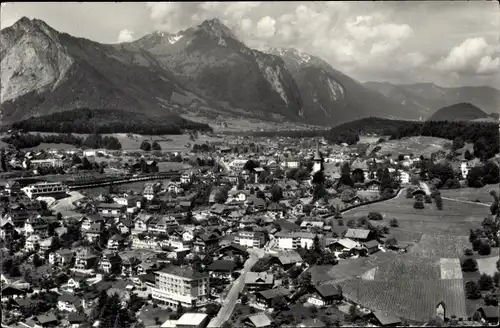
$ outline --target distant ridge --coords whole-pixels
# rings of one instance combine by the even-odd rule
[[[449,106],[443,107],[436,111],[427,121],[470,121],[482,119],[487,119],[491,117],[479,108],[470,103],[459,103]]]

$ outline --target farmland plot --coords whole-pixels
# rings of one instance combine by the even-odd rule
[[[447,314],[451,316],[456,314],[457,318],[466,318],[466,310],[463,283],[461,279],[438,280],[421,280],[403,279],[391,281],[375,281],[354,279],[341,282],[340,285],[346,298],[372,310],[376,309],[391,312],[402,318],[418,321],[425,321],[434,316],[436,307],[439,302],[444,301],[447,306]]]
[[[497,255],[493,257],[485,258],[481,258],[477,259],[478,267],[478,269],[481,274],[485,273],[491,276],[493,276],[497,271],[496,267],[496,263],[499,259]]]
[[[377,224],[381,224],[389,226],[390,220],[394,218],[399,222],[399,229],[410,231],[417,233],[436,234],[463,236],[468,235],[470,229],[476,229],[488,213],[488,208],[481,204],[462,203],[454,201],[443,200],[443,211],[436,210],[435,204],[426,204],[424,209],[418,210],[413,208],[414,200],[405,198],[402,194],[399,197],[386,201],[359,207],[348,212],[348,215],[357,218],[367,216],[369,212],[380,212],[384,218],[382,222],[377,221]]]
[[[465,188],[445,190],[441,190],[442,197],[452,198],[457,200],[470,201],[474,202],[478,200],[486,204],[491,204],[493,200],[492,196],[489,194],[491,190],[496,190],[500,195],[500,192],[497,185],[488,185],[481,188]]]
[[[441,275],[441,279],[463,279],[461,266],[459,258],[441,258],[440,261]]]
[[[414,245],[409,249],[409,253],[421,257],[432,257],[439,258],[443,257],[448,258],[460,257],[466,248],[470,248],[471,246],[467,236],[438,235],[424,234],[419,243]]]
[[[418,280],[435,280],[440,278],[440,271],[439,262],[437,259],[433,260],[428,258],[418,258],[407,254],[396,257],[392,260],[382,264],[378,267],[374,278],[375,280],[386,281],[394,281],[399,279]]]

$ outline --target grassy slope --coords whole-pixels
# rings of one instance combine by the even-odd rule
[[[383,155],[392,154],[393,157],[396,157],[400,154],[408,154],[412,153],[417,156],[424,155],[424,157],[429,157],[431,153],[441,150],[446,150],[444,146],[447,144],[451,144],[451,141],[446,139],[434,137],[429,137],[420,136],[416,137],[410,137],[397,140],[391,140],[375,145],[371,145],[366,153],[370,153],[376,146],[382,147],[376,154]]]

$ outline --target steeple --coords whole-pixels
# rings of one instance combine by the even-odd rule
[[[322,162],[323,160],[322,156],[319,150],[319,144],[317,140],[316,142],[316,150],[313,161],[318,162]]]

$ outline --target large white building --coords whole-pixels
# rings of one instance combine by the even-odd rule
[[[167,306],[176,309],[179,303],[184,307],[191,308],[196,308],[206,305],[209,300],[210,287],[209,282],[209,274],[197,272],[188,267],[169,266],[159,271],[155,272],[155,286],[152,290],[152,298]]]
[[[265,245],[266,239],[264,232],[260,231],[249,231],[241,230],[241,232],[240,230],[235,238],[235,242],[242,246],[250,247],[261,248]]]
[[[238,171],[243,170],[244,167],[248,160],[244,159],[236,159],[229,163],[230,170]]]
[[[311,249],[313,246],[314,239],[317,234],[305,232],[279,232],[274,235],[278,242],[277,244],[278,248],[283,249],[297,249],[300,245],[300,248],[304,248]]]
[[[59,182],[41,182],[37,183],[22,188],[23,192],[31,199],[34,199],[41,196],[44,197],[54,196],[67,193],[67,186]]]

